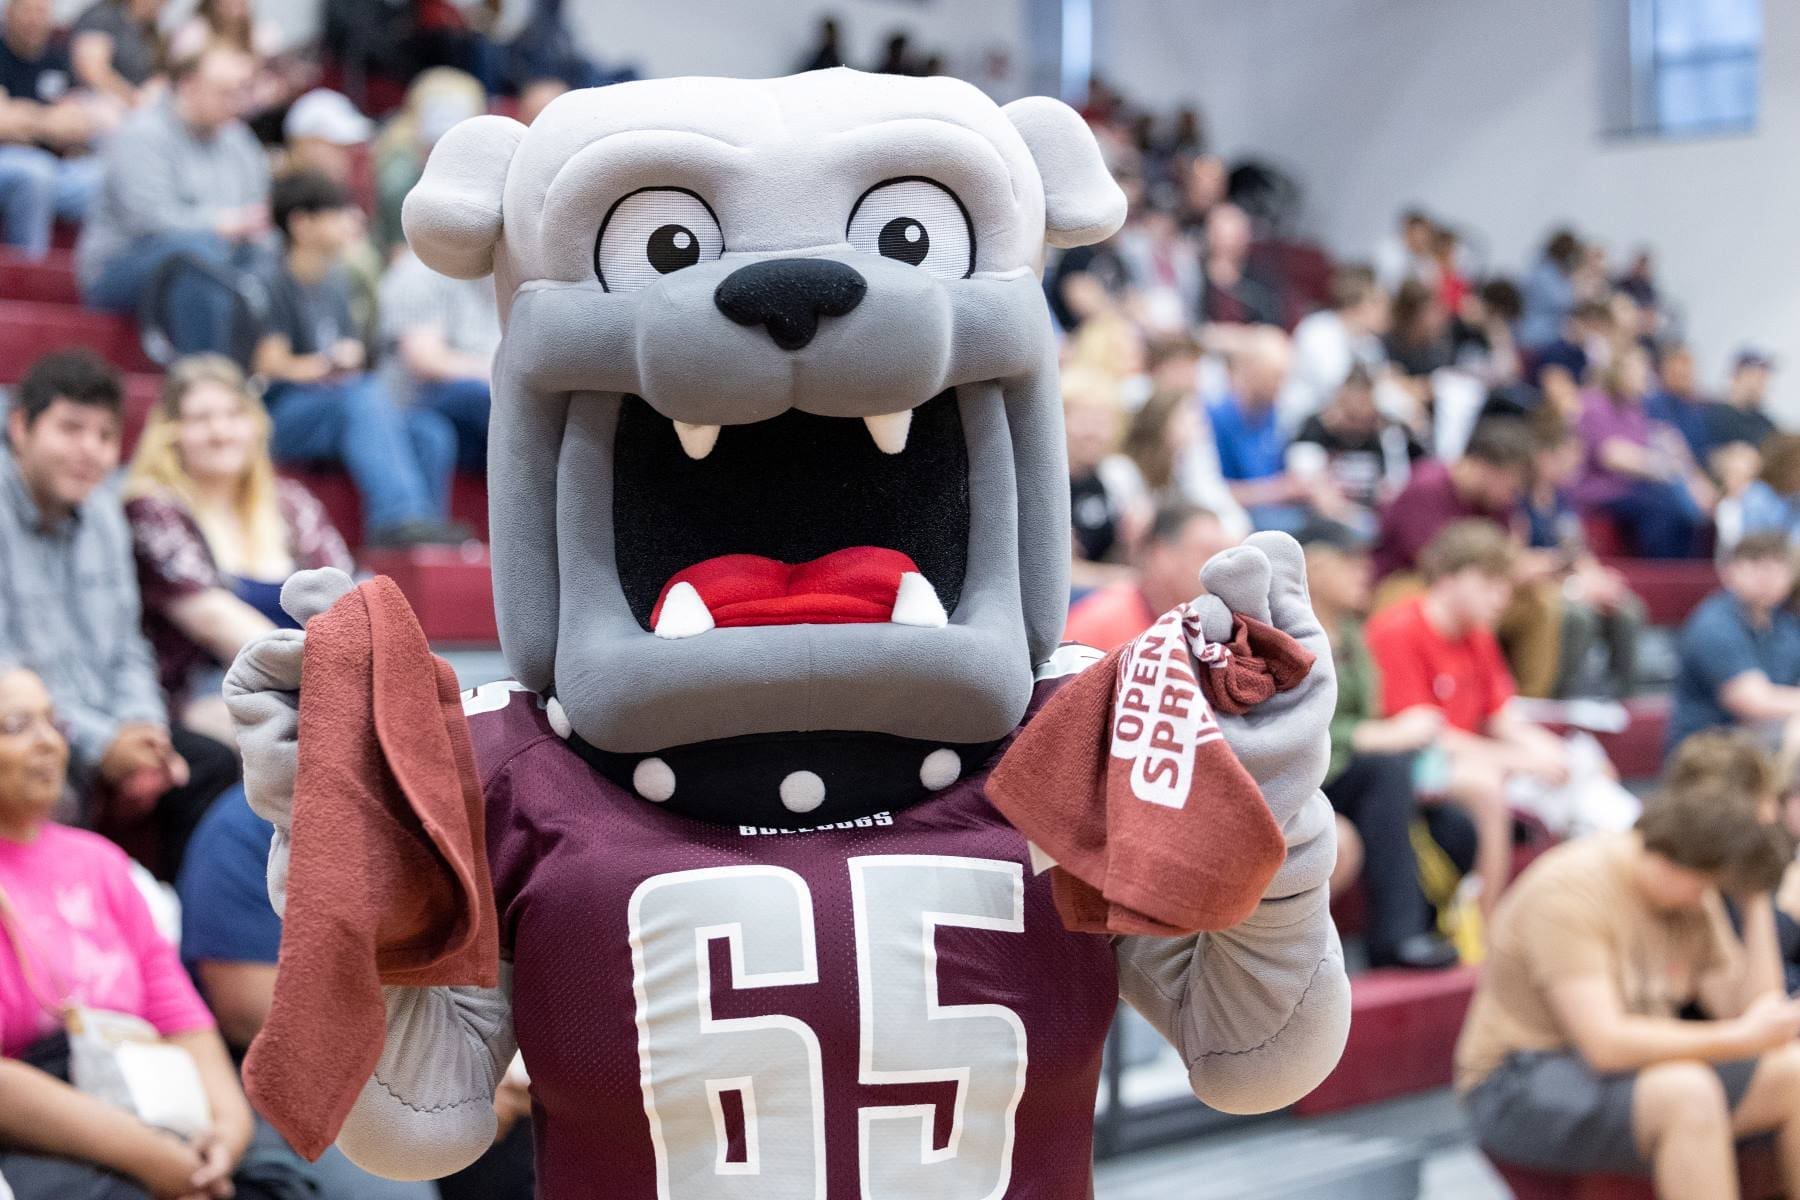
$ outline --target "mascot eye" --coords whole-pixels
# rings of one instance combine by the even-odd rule
[[[610,293],[639,289],[674,271],[719,258],[723,250],[722,231],[712,211],[697,194],[678,188],[646,188],[629,194],[615,203],[603,222],[595,248],[595,269],[601,283]]]
[[[859,200],[850,217],[846,237],[853,248],[914,265],[942,278],[961,278],[971,274],[974,263],[974,239],[968,214],[956,196],[941,185],[921,177],[888,181],[871,188]]]

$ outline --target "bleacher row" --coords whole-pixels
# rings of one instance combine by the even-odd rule
[[[1303,1115],[1318,1115],[1449,1084],[1450,1053],[1473,990],[1473,971],[1460,969],[1437,974],[1375,969],[1353,980],[1353,1020],[1349,1046],[1337,1071],[1295,1108]],[[25,263],[0,248],[0,385],[13,385],[37,356],[52,349],[79,346],[94,350],[127,374],[127,453],[159,393],[159,367],[145,355],[133,320],[81,309],[66,244],[41,263]],[[486,489],[482,478],[462,475],[455,482],[452,513],[485,540],[477,545],[358,552],[359,561],[370,570],[391,576],[408,596],[433,644],[477,647],[497,644],[486,536]],[[1709,562],[1654,562],[1614,559],[1644,600],[1654,625],[1675,626],[1717,582]],[[1624,779],[1642,781],[1656,772],[1669,713],[1667,697],[1643,697],[1628,702],[1629,724],[1622,732],[1599,735]],[[360,544],[361,525],[356,494],[347,477],[337,470],[290,471],[317,494],[353,548]],[[1548,1182],[1524,1195],[1586,1200],[1621,1200],[1644,1193],[1618,1190],[1557,1191]],[[1340,924],[1350,933],[1360,926],[1355,899],[1339,907]],[[1589,531],[1598,550],[1617,548],[1612,532],[1602,528]],[[1519,848],[1520,867],[1544,847],[1539,838]]]

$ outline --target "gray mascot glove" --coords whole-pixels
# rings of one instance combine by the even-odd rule
[[[1196,1096],[1215,1108],[1235,1112],[1265,1111],[1287,1105],[1314,1088],[1336,1064],[1348,1033],[1349,993],[1338,936],[1329,916],[1327,884],[1336,854],[1334,818],[1320,787],[1329,761],[1329,725],[1336,703],[1336,683],[1328,640],[1309,606],[1302,549],[1286,534],[1262,533],[1214,557],[1200,574],[1207,593],[1196,602],[1208,640],[1226,639],[1234,612],[1265,621],[1297,640],[1316,656],[1313,668],[1299,685],[1238,716],[1217,714],[1227,742],[1260,788],[1287,844],[1287,857],[1252,916],[1231,929],[1187,939],[1130,937],[1117,940],[1122,994],[1181,1052]]]
[[[438,1178],[466,1166],[490,1146],[495,1128],[492,1100],[497,1082],[515,1052],[510,1016],[511,966],[503,963],[500,988],[384,988],[388,1029],[381,1059],[339,1134],[340,1149],[373,1174],[400,1179]],[[305,636],[303,630],[275,630],[247,644],[227,672],[223,689],[243,755],[245,792],[252,809],[276,826],[267,868],[270,900],[278,914],[285,908],[299,736],[299,704]],[[333,567],[296,573],[282,588],[282,607],[303,626],[354,588],[351,578]]]
[[[284,912],[299,734],[298,696],[304,650],[304,631],[283,629],[266,633],[244,646],[226,673],[222,691],[235,728],[244,766],[244,789],[251,808],[276,827],[268,864],[268,888],[276,913]],[[355,587],[349,576],[333,567],[295,573],[281,589],[282,608],[303,626]]]

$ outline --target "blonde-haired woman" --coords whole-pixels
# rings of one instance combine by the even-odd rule
[[[421,176],[428,153],[439,138],[461,120],[485,113],[488,107],[487,91],[474,76],[452,67],[434,67],[421,72],[408,87],[402,108],[390,119],[371,147],[377,194],[377,209],[374,233],[377,245],[385,251],[394,251],[405,242],[400,219],[402,202]]]
[[[139,442],[125,482],[126,510],[133,533],[146,632],[156,652],[162,683],[185,724],[231,743],[230,724],[216,685],[222,669],[249,640],[273,628],[293,624],[279,606],[280,586],[293,571],[326,566],[353,569],[348,549],[315,497],[297,482],[276,476],[269,452],[270,420],[240,369],[222,356],[201,354],[175,363]]]

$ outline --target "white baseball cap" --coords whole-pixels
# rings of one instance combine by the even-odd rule
[[[373,134],[375,124],[359,111],[347,97],[335,91],[321,88],[307,92],[294,102],[284,119],[283,134],[289,140],[299,137],[316,137],[341,146],[357,145],[367,142]]]

